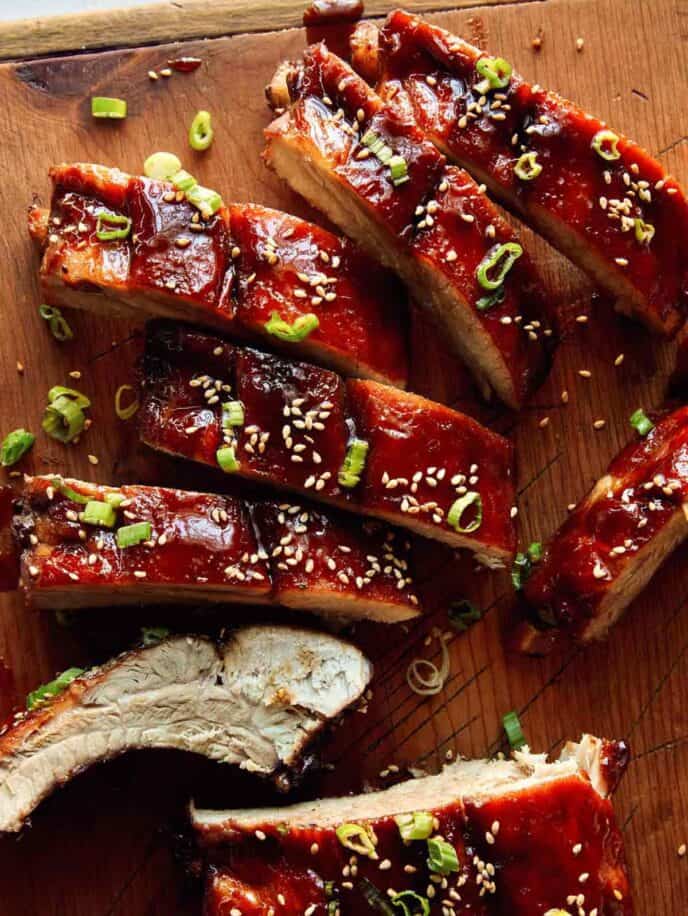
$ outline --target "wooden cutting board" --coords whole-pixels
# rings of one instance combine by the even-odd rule
[[[228,3],[203,4],[202,33],[189,0],[170,5],[172,21],[132,13],[97,19],[107,31],[94,31],[93,17],[60,29],[8,27],[3,56],[127,42],[143,44],[172,36],[251,31],[217,39],[7,63],[0,67],[0,140],[2,285],[0,289],[0,435],[20,425],[38,432],[47,390],[54,384],[74,384],[94,399],[93,425],[77,447],[63,447],[40,434],[25,471],[54,470],[108,483],[139,480],[204,486],[203,473],[153,458],[137,445],[134,427],[116,419],[112,400],[118,385],[134,381],[140,329],[74,314],[75,341],[58,345],[38,317],[37,259],[25,231],[25,211],[34,194],[48,201],[47,167],[64,160],[96,161],[137,172],[150,151],[176,151],[203,183],[221,190],[226,200],[252,200],[309,216],[309,210],[261,164],[261,132],[268,119],[262,89],[279,60],[304,48],[304,30],[255,31],[297,22],[301,4],[291,0],[259,6],[236,2],[236,17],[227,18]],[[475,573],[472,562],[432,546],[421,549],[419,577],[434,613],[408,628],[361,627],[354,635],[376,661],[375,691],[368,715],[349,718],[323,751],[334,770],[308,780],[300,794],[347,791],[386,783],[377,773],[387,765],[437,767],[448,752],[480,757],[501,747],[501,715],[516,708],[533,748],[552,752],[584,730],[629,740],[635,757],[616,800],[634,878],[638,914],[672,916],[688,912],[688,857],[679,859],[676,848],[688,838],[688,547],[676,552],[605,643],[585,650],[570,649],[543,661],[507,657],[500,642],[513,603],[508,574]],[[160,752],[132,756],[92,770],[43,805],[23,837],[0,841],[0,910],[6,915],[130,916],[200,913],[199,889],[172,855],[185,849],[175,838],[190,793],[217,805],[270,800],[268,791],[250,779],[184,756]],[[580,274],[538,239],[532,245],[564,316],[565,335],[549,380],[518,418],[476,405],[466,394],[465,376],[423,321],[414,322],[414,387],[430,396],[475,411],[516,438],[522,543],[548,536],[630,435],[628,417],[635,408],[661,403],[675,348],[614,317]],[[487,1],[484,7],[438,13],[432,19],[505,56],[530,79],[562,92],[647,146],[684,184],[688,182],[688,110],[685,105],[688,7],[684,0],[554,0],[502,5]],[[171,620],[194,629],[215,622],[191,613],[93,611],[66,629],[50,613],[27,612],[18,596],[0,597],[1,713],[9,712],[34,686],[68,665],[102,660],[128,643],[139,624]],[[438,658],[437,642],[425,643],[434,626],[446,629],[448,601],[467,596],[486,612],[483,620],[451,644],[451,675],[442,694],[426,702],[407,689],[405,670],[415,656]],[[200,107],[212,111],[217,137],[208,154],[191,153],[185,140],[188,123]],[[124,123],[95,123],[89,115],[89,97],[95,94],[127,97],[130,115]],[[180,53],[203,57],[199,71],[151,82],[146,74]],[[225,623],[239,618],[228,608]]]

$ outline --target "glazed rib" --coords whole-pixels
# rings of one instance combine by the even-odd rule
[[[44,300],[51,304],[122,315],[139,320],[150,315],[162,315],[207,325],[333,367],[344,374],[369,377],[405,388],[407,375],[405,295],[397,281],[362,254],[350,242],[294,216],[254,204],[231,204],[206,221],[169,183],[133,176],[97,165],[61,165],[50,170],[54,188],[50,214],[34,208],[29,215],[29,230],[43,250],[40,276]],[[316,315],[320,325],[300,342],[285,342],[264,328],[274,311],[289,324],[305,314]],[[100,241],[96,235],[97,215],[105,210],[132,219],[131,231],[125,240]]]
[[[41,801],[56,788],[94,764],[136,749],[161,748],[187,751],[276,780],[285,787],[307,747],[324,727],[360,699],[372,676],[371,664],[354,646],[338,638],[289,627],[268,626],[239,629],[221,645],[201,636],[172,636],[153,646],[130,651],[74,680],[62,694],[29,712],[19,715],[0,735],[0,832],[18,832]]]
[[[458,37],[401,10],[390,14],[380,32],[378,53],[368,27],[365,42],[357,42],[356,53],[366,72],[378,71],[377,92],[415,120],[424,133],[450,159],[467,170],[495,196],[591,276],[597,284],[615,297],[617,310],[639,320],[655,332],[672,336],[684,322],[688,303],[688,270],[683,243],[688,233],[688,204],[680,186],[647,151],[615,131],[608,133],[601,152],[618,157],[606,160],[593,147],[609,130],[606,124],[555,93],[530,84],[513,72],[505,87],[486,89],[475,65],[490,60],[486,54]],[[514,171],[520,158],[533,153],[540,174],[526,181]]]
[[[39,608],[78,608],[159,603],[249,603],[282,605],[323,615],[394,622],[417,616],[419,604],[411,578],[409,546],[405,538],[378,521],[362,525],[345,514],[300,503],[265,501],[251,503],[232,497],[145,486],[107,487],[55,477],[28,478],[14,524],[15,538],[21,552],[21,586],[31,604]],[[110,498],[120,502],[113,526],[82,521],[85,501],[92,500],[100,504]],[[150,522],[150,537],[132,546],[119,546],[123,526]]]
[[[355,916],[371,910],[387,911],[368,902],[372,892],[395,913],[406,902],[410,911],[431,914],[459,913],[473,916],[559,916],[578,912],[570,903],[583,893],[586,914],[629,916],[633,911],[621,837],[608,796],[626,766],[626,746],[585,735],[579,744],[570,744],[554,764],[526,749],[510,761],[457,761],[438,774],[402,783],[384,791],[268,809],[209,811],[192,809],[192,822],[209,863],[205,913],[209,916],[239,912],[246,914],[277,912],[295,916],[308,912],[332,912]],[[403,843],[395,816],[429,813],[435,818],[429,834],[450,843],[458,861],[444,879],[428,869],[428,843],[423,839]],[[356,870],[350,867],[351,850],[343,846],[334,831],[343,824],[363,826],[375,845],[373,856],[355,855]],[[424,898],[403,897],[394,905],[395,895],[410,890]]]
[[[266,129],[266,162],[297,191],[322,211],[365,250],[399,273],[421,306],[428,308],[448,337],[447,341],[472,371],[483,394],[493,391],[509,406],[519,407],[548,368],[548,341],[553,332],[540,281],[520,241],[466,172],[446,165],[444,157],[422,135],[411,118],[384,102],[342,61],[320,44],[307,49],[302,63],[286,73],[281,67],[269,94],[275,104],[289,94],[293,104]],[[485,289],[478,280],[480,264],[497,256],[503,245],[518,245],[521,254],[500,285],[491,273],[487,280],[498,288]],[[370,137],[404,160],[409,179],[395,186],[389,165],[370,150]]]
[[[343,379],[329,371],[245,348],[233,347],[218,337],[160,322],[150,326],[147,339],[144,389],[140,415],[140,438],[153,448],[218,468],[218,450],[230,444],[237,464],[231,474],[292,491],[366,515],[379,516],[422,535],[471,550],[488,565],[502,565],[510,559],[516,542],[511,514],[514,499],[511,444],[467,416],[420,397],[373,382]],[[357,483],[345,486],[340,476],[351,441],[361,439],[369,448]],[[235,400],[243,406],[243,424],[230,429],[223,426],[224,402]],[[461,498],[469,503],[456,523],[449,509]]]
[[[660,418],[646,437],[632,442],[612,461],[607,471],[581,503],[574,509],[546,547],[542,560],[536,564],[524,588],[524,594],[535,615],[540,632],[525,624],[520,635],[520,646],[525,651],[539,652],[558,637],[567,635],[583,642],[603,638],[625,609],[647,584],[662,562],[688,535],[686,504],[688,493],[688,408],[682,408]]]

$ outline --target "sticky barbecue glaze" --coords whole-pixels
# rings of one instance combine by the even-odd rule
[[[511,444],[466,416],[425,399],[375,383],[350,384],[327,370],[230,345],[211,335],[161,322],[150,325],[147,342],[143,404],[139,414],[141,439],[154,448],[217,467],[216,450],[232,442],[239,466],[235,474],[331,502],[364,514],[378,515],[419,533],[474,550],[486,562],[504,563],[514,551],[515,539],[511,513],[514,497]],[[450,505],[470,491],[478,494],[482,503],[482,522],[469,534],[458,532],[448,520]],[[370,446],[359,484],[350,488],[342,487],[337,478],[352,437],[362,438]],[[222,428],[222,402],[237,399],[244,405],[244,424],[229,431]],[[475,510],[467,511],[460,524],[464,529],[475,520]]]
[[[399,620],[415,616],[419,606],[412,579],[409,542],[379,521],[358,522],[336,511],[314,508],[306,503],[240,500],[234,497],[141,486],[106,487],[53,477],[29,478],[13,522],[17,550],[21,552],[21,584],[31,602],[38,607],[78,607],[160,601],[220,601],[282,604],[316,612]],[[80,517],[84,507],[73,495],[102,502],[108,494],[123,498],[114,528],[85,523]],[[126,549],[117,545],[117,529],[139,522],[151,522],[151,538]],[[7,517],[2,537],[10,530]],[[17,585],[8,578],[7,589]]]
[[[92,165],[65,165],[51,169],[54,191],[47,227],[35,208],[30,214],[30,230],[44,246],[41,279],[45,301],[60,305],[119,311],[135,317],[143,312],[179,317],[226,330],[243,338],[267,340],[271,346],[333,366],[345,374],[368,376],[405,387],[407,376],[405,295],[399,283],[344,239],[290,215],[252,204],[232,204],[206,219],[166,182],[130,176],[116,170]],[[301,342],[285,342],[265,331],[273,311],[290,324],[301,315],[316,314],[320,325]],[[98,215],[105,211],[133,220],[127,239],[100,242],[96,234]]]
[[[421,133],[410,114],[384,102],[345,63],[319,44],[306,50],[303,61],[276,82],[288,90],[294,104],[266,130],[266,161],[316,206],[320,207],[371,253],[399,272],[421,304],[428,307],[445,329],[454,348],[469,364],[484,391],[494,386],[499,396],[512,406],[519,406],[546,369],[553,330],[551,312],[545,305],[541,282],[525,252],[503,283],[503,299],[484,309],[486,290],[479,285],[476,273],[479,264],[502,244],[516,242],[515,234],[466,172],[446,165],[446,159]],[[288,148],[302,156],[304,172],[318,167],[338,192],[351,198],[351,208],[365,215],[350,219],[347,203],[335,204],[326,190],[312,191],[282,162],[280,149]],[[374,135],[405,162],[409,181],[394,185],[389,166],[361,142],[365,135]],[[439,301],[437,290],[445,286],[453,305]],[[494,368],[485,371],[486,350]]]
[[[598,916],[631,916],[633,909],[621,837],[609,799],[601,797],[583,775],[555,779],[543,784],[474,801],[468,797],[431,811],[436,819],[435,833],[453,846],[461,869],[442,879],[428,871],[426,841],[403,843],[395,820],[391,816],[365,822],[378,838],[375,861],[342,847],[332,827],[255,822],[255,831],[230,823],[209,830],[200,840],[212,844],[205,910],[206,916],[228,916],[235,911],[247,916],[283,913],[287,916],[338,914],[356,916],[370,912],[386,912],[368,904],[362,891],[366,881],[379,890],[393,913],[404,911],[392,905],[387,891],[411,890],[427,899],[430,914],[464,914],[468,916],[540,916],[554,910],[575,916],[594,913]],[[409,912],[417,912],[410,899]],[[261,830],[265,840],[255,836]],[[615,746],[608,744],[613,757]]]
[[[673,548],[688,535],[684,506],[688,498],[688,407],[656,418],[656,426],[643,438],[639,436],[614,458],[605,475],[571,513],[546,547],[542,560],[536,564],[524,588],[525,598],[545,625],[554,628],[553,635],[566,634],[584,640],[604,635],[608,627],[645,584],[649,576]]]
[[[378,93],[412,118],[447,156],[465,168],[604,287],[619,298],[618,307],[662,334],[674,334],[685,320],[688,304],[688,274],[683,243],[688,231],[688,205],[680,187],[646,151],[618,133],[618,159],[605,160],[592,147],[593,138],[608,126],[558,95],[528,83],[513,72],[507,86],[482,92],[475,88],[483,79],[475,64],[488,55],[455,36],[401,10],[391,13],[380,32],[378,49],[362,50],[363,57],[379,55],[375,66],[368,60],[364,68],[379,73]],[[534,153],[541,172],[531,180],[522,180],[514,170],[520,155]],[[636,238],[634,222],[638,218],[653,228],[654,236],[649,241]]]

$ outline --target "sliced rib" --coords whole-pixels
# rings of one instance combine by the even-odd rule
[[[332,912],[354,916],[369,911],[371,897],[379,903],[371,909],[395,913],[404,901],[412,913],[460,912],[472,916],[556,916],[579,913],[570,903],[583,893],[586,913],[631,915],[632,905],[622,840],[608,796],[626,766],[626,746],[585,735],[579,744],[570,744],[556,763],[524,750],[509,761],[457,761],[438,774],[402,783],[384,791],[299,804],[284,808],[219,811],[192,810],[192,823],[210,864],[205,908],[208,916],[238,912],[246,914],[276,912],[291,916],[308,912]],[[426,839],[403,842],[394,816],[429,813],[434,820],[428,832],[450,844],[459,861],[444,878],[429,870]],[[345,823],[367,830],[373,854],[357,853],[351,866],[352,851],[340,843],[335,830]],[[404,896],[394,905],[395,895],[410,890],[426,900]]]
[[[32,711],[20,715],[0,734],[0,832],[17,832],[44,797],[90,766],[134,749],[161,748],[184,750],[288,783],[289,770],[296,767],[305,749],[326,724],[336,718],[360,698],[371,678],[371,664],[353,645],[334,637],[289,627],[268,626],[239,629],[220,645],[202,636],[172,636],[153,646],[130,651],[74,680],[63,693]]]
[[[408,117],[383,101],[342,61],[320,44],[307,49],[302,63],[286,73],[280,68],[278,83],[269,94],[280,98],[289,90],[293,104],[266,129],[266,162],[294,189],[322,211],[365,250],[399,273],[421,306],[427,307],[445,332],[449,343],[471,370],[484,394],[494,391],[507,405],[518,408],[548,368],[548,337],[553,333],[541,282],[524,250],[497,290],[483,288],[477,279],[480,263],[495,256],[503,244],[520,245],[513,232],[469,176],[447,162]],[[405,162],[409,179],[395,187],[389,165],[361,141],[372,137]]]
[[[28,478],[14,523],[15,539],[21,552],[21,585],[31,605],[40,608],[79,608],[160,603],[245,603],[282,605],[322,615],[393,622],[415,617],[420,609],[411,574],[410,546],[406,538],[378,521],[359,522],[344,513],[296,502],[255,501],[250,503],[235,497],[136,485],[118,488],[53,477]],[[84,522],[82,515],[87,499],[102,505],[112,497],[120,502],[113,525]],[[150,523],[150,537],[130,546],[119,546],[122,527]]]
[[[218,468],[217,450],[231,445],[236,462],[232,475],[281,488],[366,515],[379,516],[422,535],[472,550],[486,563],[496,565],[507,563],[514,551],[512,446],[508,441],[463,414],[420,397],[375,382],[346,380],[325,369],[245,348],[234,347],[209,334],[160,322],[150,325],[146,348],[144,393],[140,413],[140,437],[150,447]],[[358,482],[342,483],[340,475],[350,443],[357,438],[369,446]],[[243,405],[244,425],[228,428],[223,423],[223,402],[236,399]],[[450,510],[458,499],[469,499],[462,516],[456,522]]]
[[[486,53],[442,29],[400,10],[391,13],[380,32],[379,57],[369,28],[356,46],[357,57],[367,73],[378,71],[377,92],[415,120],[424,133],[450,159],[467,170],[495,196],[591,276],[596,283],[616,298],[616,308],[661,334],[672,335],[684,323],[688,301],[688,270],[683,243],[688,234],[688,204],[680,186],[647,151],[557,94],[528,83],[514,72],[505,87],[485,90],[475,65],[488,60]],[[539,175],[524,181],[514,170],[520,158],[534,153]],[[607,132],[601,151],[614,159],[603,158],[594,148],[603,136]]]
[[[41,284],[45,302],[141,320],[151,314],[168,316],[215,327],[249,340],[265,340],[272,346],[332,367],[345,374],[368,377],[405,387],[407,374],[405,295],[398,282],[345,240],[294,216],[254,204],[231,204],[206,221],[169,182],[136,177],[98,165],[79,164],[54,167],[50,172],[54,187],[50,213],[32,208],[28,228],[42,249]],[[286,342],[265,330],[273,312],[290,324],[307,313],[317,316],[320,325],[301,341]],[[127,239],[102,241],[96,235],[98,214],[107,211],[133,220]]]
[[[688,535],[686,504],[688,495],[688,407],[657,418],[655,427],[644,438],[638,437],[617,455],[602,478],[570,514],[551,540],[524,587],[525,598],[533,610],[540,633],[525,623],[519,637],[523,651],[539,652],[562,635],[586,642],[604,637],[625,609],[642,590],[665,559]]]

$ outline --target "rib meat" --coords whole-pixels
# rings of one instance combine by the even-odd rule
[[[221,646],[201,636],[172,636],[153,646],[130,651],[78,678],[61,694],[33,711],[19,715],[0,735],[0,832],[18,832],[39,803],[52,791],[92,765],[134,749],[163,748],[188,751],[265,776],[277,778],[288,786],[289,771],[296,767],[307,746],[322,729],[359,699],[371,679],[371,664],[354,646],[340,639],[295,628],[270,626],[239,629]]]
[[[77,164],[57,166],[50,171],[54,189],[50,213],[35,208],[30,211],[29,230],[42,247],[41,282],[45,302],[139,319],[149,315],[164,315],[208,325],[251,340],[264,340],[275,347],[335,368],[344,374],[368,377],[405,387],[407,376],[405,296],[399,284],[347,241],[293,216],[253,204],[230,204],[207,221],[167,182],[135,177],[98,165]],[[300,342],[287,342],[265,331],[273,311],[289,324],[309,312],[317,317],[320,325]],[[104,210],[133,220],[128,238],[101,242],[96,236],[97,218]]]
[[[280,101],[288,91],[293,104],[266,129],[266,162],[299,193],[321,210],[370,254],[398,272],[421,305],[427,307],[441,325],[452,347],[471,369],[484,395],[493,390],[508,406],[519,407],[547,369],[552,320],[543,300],[542,284],[516,236],[471,178],[463,170],[447,166],[444,158],[416,127],[411,118],[383,101],[346,64],[320,44],[307,49],[302,63],[287,71],[281,67],[268,95]],[[495,260],[503,245],[517,245],[522,253],[501,283],[491,274],[487,281],[495,286],[486,290],[478,280],[480,264]],[[396,186],[387,160],[370,151],[370,140],[404,160],[408,180]]]
[[[14,524],[15,539],[21,551],[21,585],[32,605],[39,608],[74,608],[178,602],[278,604],[319,614],[395,622],[417,616],[419,605],[411,575],[409,541],[382,523],[371,520],[360,524],[346,514],[301,503],[265,501],[249,502],[233,497],[134,485],[117,488],[52,477],[28,478]],[[103,506],[105,499],[121,500],[113,527],[81,520],[87,499]],[[150,522],[150,537],[131,546],[119,546],[121,527]]]
[[[644,437],[631,442],[611,463],[606,473],[571,513],[547,546],[541,561],[536,564],[524,588],[524,596],[534,612],[540,632],[527,623],[523,626],[519,637],[520,647],[526,651],[539,651],[559,636],[568,635],[585,642],[603,637],[673,549],[688,536],[686,504],[688,495],[688,408],[683,407],[657,419],[654,428]]]
[[[217,467],[217,451],[230,441],[237,463],[233,475],[297,492],[364,514],[382,517],[425,536],[470,549],[488,564],[503,564],[511,558],[515,543],[511,509],[514,503],[511,443],[467,416],[413,394],[368,381],[346,380],[321,368],[230,345],[215,336],[158,322],[150,327],[147,340],[144,395],[139,417],[141,439],[153,448]],[[367,442],[368,451],[358,484],[344,486],[339,473],[353,438]],[[229,429],[223,426],[223,401],[238,399],[244,407],[243,425]],[[449,509],[461,498],[469,503],[457,522]]]
[[[644,149],[557,94],[528,83],[514,72],[503,88],[486,89],[477,67],[489,61],[488,55],[458,37],[401,10],[390,15],[379,33],[379,53],[369,28],[356,46],[356,57],[366,73],[378,72],[377,92],[410,117],[447,157],[467,170],[493,194],[551,242],[615,298],[617,309],[643,322],[652,330],[668,336],[676,332],[685,320],[688,303],[688,271],[683,242],[688,234],[688,204],[681,188]],[[530,157],[541,171],[533,178],[526,158],[525,181],[515,169],[522,156]]]
[[[608,796],[627,764],[626,746],[585,735],[579,744],[568,745],[558,762],[547,763],[544,755],[516,752],[512,761],[459,761],[446,767],[441,774],[399,784],[384,791],[268,809],[209,811],[192,809],[192,821],[209,863],[205,914],[223,916],[234,912],[249,916],[272,913],[296,916],[307,913],[361,914],[368,911],[493,916],[578,916],[580,909],[601,916],[630,916],[633,911],[621,837]],[[428,813],[434,820],[429,832],[452,846],[458,862],[444,878],[428,869],[428,845],[425,840],[402,841],[395,816]],[[354,854],[340,842],[335,832],[344,823],[366,829],[374,855]],[[405,891],[414,892],[418,897],[395,897]]]

